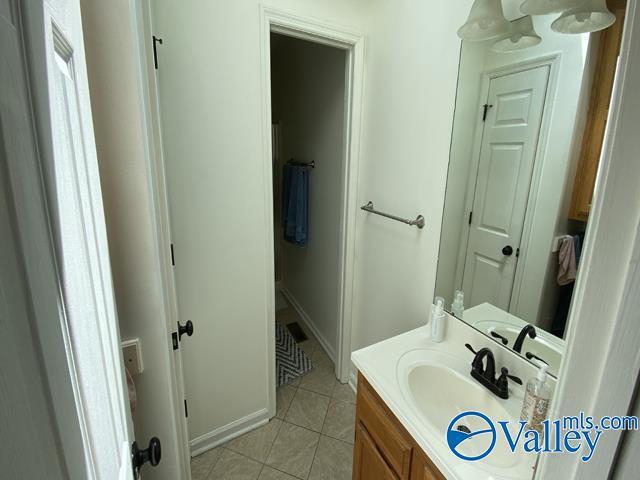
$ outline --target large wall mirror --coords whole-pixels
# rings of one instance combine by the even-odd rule
[[[477,0],[473,7],[502,9],[507,21],[506,34],[486,40],[474,38],[475,31],[459,30],[462,41],[457,97],[435,293],[455,316],[528,359],[549,364],[549,373],[557,375],[565,346],[564,340],[575,281],[580,272],[580,259],[593,195],[622,34],[625,1],[607,1],[612,16],[602,18],[569,9],[544,14],[550,4],[568,4],[569,0],[487,1]],[[572,3],[578,4],[605,4],[604,0]],[[603,20],[608,26],[587,24]]]

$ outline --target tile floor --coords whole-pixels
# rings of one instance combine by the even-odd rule
[[[355,416],[355,395],[349,386],[339,383],[335,377],[333,364],[317,340],[305,329],[309,339],[299,345],[313,360],[315,367],[310,373],[277,390],[277,414],[269,423],[192,459],[191,466],[193,480],[351,480]],[[295,311],[291,307],[277,311],[276,320],[285,324],[296,321],[304,328]]]

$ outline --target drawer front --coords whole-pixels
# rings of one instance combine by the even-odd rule
[[[409,479],[412,453],[413,449],[412,442],[403,431],[394,418],[386,414],[386,408],[372,391],[367,383],[361,379],[359,383],[356,415],[358,424],[363,426],[370,437],[387,462],[400,479]]]

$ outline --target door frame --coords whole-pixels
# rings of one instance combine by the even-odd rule
[[[549,138],[549,130],[553,109],[553,103],[556,99],[562,52],[556,52],[484,71],[482,76],[481,101],[486,101],[492,80],[505,76],[544,66],[549,66],[549,76],[547,82],[539,133],[533,163],[533,167],[524,217],[520,246],[520,256],[517,261],[509,305],[509,312],[514,306],[514,293],[519,293],[526,261],[527,249],[531,232],[536,205],[539,195],[539,186],[545,160],[543,152],[547,149]],[[472,161],[467,184],[465,204],[465,213],[472,211],[475,195],[480,156],[484,134],[484,122],[478,117],[474,136]],[[470,227],[467,220],[468,216],[464,215],[462,220],[463,226],[463,240],[460,244],[457,257],[455,280],[455,287],[461,289],[464,271],[470,233]]]
[[[259,8],[260,22],[260,40],[262,111],[263,180],[265,187],[264,215],[267,251],[274,252],[272,137],[272,129],[270,36],[272,32],[345,50],[347,57],[346,61],[344,131],[343,171],[344,175],[342,207],[342,237],[340,241],[340,268],[337,337],[337,355],[335,367],[336,376],[343,383],[350,381],[351,365],[350,359],[355,259],[355,241],[358,176],[360,156],[362,101],[364,85],[364,59],[365,37],[360,32],[306,17],[302,17],[260,4]],[[275,414],[275,386],[276,382],[275,359],[275,283],[274,258],[271,254],[266,261],[266,314],[268,337],[270,413]]]

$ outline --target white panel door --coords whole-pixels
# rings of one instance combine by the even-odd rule
[[[17,18],[10,2],[0,0],[0,246],[0,356],[0,477],[7,480],[40,479],[60,480],[70,477],[63,458],[57,449],[61,442],[55,427],[55,421],[48,405],[49,392],[40,355],[37,335],[33,326],[29,293],[22,261],[22,253],[16,240],[17,228],[11,206],[12,198],[8,177],[7,158],[24,160],[24,155],[34,154],[29,148],[32,143],[28,124],[26,92],[23,87],[24,74],[20,60],[19,32],[15,23]],[[24,455],[27,449],[37,455]]]
[[[69,337],[68,348],[77,382],[76,400],[81,407],[85,439],[85,455],[89,458],[87,478],[133,478],[130,451],[133,440],[133,429],[127,393],[113,290],[104,215],[91,112],[79,0],[46,0],[44,4],[44,34],[53,154],[53,162],[47,165],[46,176],[49,188],[54,240],[60,273],[60,280]]]
[[[513,284],[537,146],[549,75],[549,66],[543,66],[491,79],[487,101],[488,109],[482,139],[469,236],[463,276],[463,290],[469,307],[487,302],[508,311]]]

